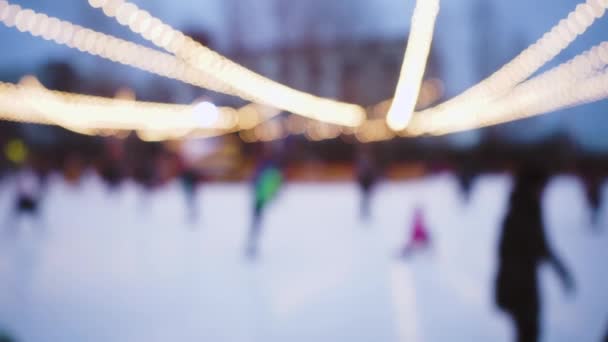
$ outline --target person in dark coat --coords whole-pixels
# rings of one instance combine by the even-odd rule
[[[566,290],[572,290],[574,286],[572,278],[559,258],[552,250],[547,241],[542,220],[541,197],[545,185],[548,179],[548,175],[537,169],[526,168],[518,174],[510,199],[508,212],[504,220],[502,233],[499,244],[499,263],[495,291],[496,305],[513,319],[517,333],[517,341],[522,342],[537,341],[539,337],[539,322],[540,304],[538,284],[538,267],[542,262],[547,261],[554,267],[561,279]]]
[[[469,201],[471,194],[474,182],[477,176],[476,169],[471,165],[466,163],[461,166],[458,170],[456,174],[459,186],[461,191],[462,197],[465,202]]]
[[[123,143],[117,139],[112,138],[105,140],[104,153],[99,166],[99,174],[106,183],[110,191],[117,190],[121,184],[125,176],[124,163],[124,150]]]
[[[188,211],[188,218],[191,224],[195,224],[199,217],[197,195],[197,185],[198,187],[199,176],[196,170],[192,168],[185,168],[182,172],[179,177],[182,188],[185,196],[185,200],[187,205]]]
[[[601,204],[602,199],[601,194],[603,179],[601,176],[594,174],[590,174],[588,175],[583,175],[582,179],[585,190],[585,194],[588,202],[591,214],[591,220],[594,225],[598,223],[599,215]]]
[[[38,226],[42,226],[41,221],[39,204],[41,195],[41,188],[39,176],[36,174],[35,170],[28,165],[24,165],[16,174],[16,192],[14,210],[8,221],[7,225],[9,229],[18,230],[21,218],[28,217],[38,221]]]
[[[377,183],[378,175],[374,159],[372,157],[370,150],[364,148],[357,158],[356,171],[357,182],[361,191],[360,208],[360,213],[361,219],[366,220],[370,218],[371,212],[371,198],[374,187]]]

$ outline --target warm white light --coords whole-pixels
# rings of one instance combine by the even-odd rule
[[[114,17],[116,14],[118,9],[124,2],[124,0],[107,0],[103,5],[103,11],[107,16]]]
[[[70,40],[71,42],[72,38],[74,31],[73,25],[67,22],[61,22],[61,26],[60,30],[61,34],[58,39],[58,43],[63,44],[67,44]]]
[[[16,23],[16,18],[17,14],[21,11],[21,7],[17,5],[9,5],[3,12],[2,16],[2,20],[8,28],[9,27],[14,27]]]
[[[90,0],[88,1],[91,6],[95,8],[99,8],[103,7],[107,0]]]
[[[125,3],[120,6],[117,12],[117,16],[116,17],[118,21],[121,25],[128,25],[131,21],[137,10],[137,7],[133,4],[129,3]]]
[[[25,9],[27,10],[20,11],[16,17],[16,26],[19,31],[24,32],[31,30],[33,26],[35,15],[33,11],[29,9]]]
[[[59,20],[56,18],[49,18],[46,22],[46,28],[44,32],[42,32],[42,37],[46,40],[50,40],[53,38],[53,34],[56,33],[60,24]]]
[[[8,8],[9,4],[6,0],[0,0],[0,21],[3,20],[3,14],[4,10]]]
[[[149,26],[152,19],[151,15],[148,12],[139,10],[137,13],[133,22],[133,26],[129,25],[130,29],[136,33],[141,33],[145,31]]]
[[[573,42],[578,35],[586,31],[595,20],[603,15],[608,4],[608,0],[588,0],[586,5],[581,4],[564,19],[563,19],[541,38],[503,67],[487,78],[458,96],[435,107],[416,113],[416,116],[431,116],[442,119],[449,123],[470,120],[466,117],[475,112],[479,112],[479,108],[484,108],[488,104],[506,94],[519,84],[524,81]]]
[[[268,79],[229,60],[215,52],[185,36],[180,32],[175,30],[158,19],[141,10],[136,10],[129,20],[129,26],[131,30],[142,35],[146,39],[176,55],[189,65],[197,69],[209,78],[218,81],[218,85],[206,81],[205,86],[237,96],[250,101],[262,103],[315,119],[347,126],[358,126],[365,118],[365,110],[360,106],[317,97],[310,94],[298,91]],[[107,10],[112,5],[106,4],[103,8],[105,14],[111,17],[115,14]],[[113,4],[118,1],[122,7],[131,3],[120,0],[111,0]],[[119,22],[125,23],[127,18],[120,18]],[[190,73],[185,77],[192,77]],[[191,83],[198,83],[194,79]]]
[[[195,104],[192,110],[192,119],[195,127],[205,128],[209,128],[214,126],[218,121],[220,116],[218,108],[212,103],[205,101]]]
[[[34,22],[30,30],[29,30],[32,35],[35,36],[40,36],[42,33],[43,28],[42,26],[48,18],[46,15],[42,14],[35,14],[34,17]]]
[[[397,87],[396,93],[387,116],[387,123],[392,130],[402,130],[406,128],[411,118],[417,103],[423,76],[425,72],[434,30],[435,22],[439,9],[439,0],[417,0],[412,19],[412,24],[411,28],[400,77]]]

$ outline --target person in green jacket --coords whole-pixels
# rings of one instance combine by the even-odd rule
[[[261,222],[264,210],[268,204],[275,198],[281,187],[283,182],[283,175],[281,170],[275,163],[267,162],[261,165],[256,172],[253,180],[254,200],[253,221],[249,233],[246,251],[247,256],[252,259],[256,257],[258,252],[258,242],[261,229]]]

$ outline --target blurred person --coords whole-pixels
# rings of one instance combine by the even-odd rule
[[[118,188],[122,181],[123,177],[120,167],[116,162],[110,161],[104,161],[101,166],[99,171],[101,178],[105,181],[108,186],[110,190],[114,190]]]
[[[141,187],[143,191],[141,192],[139,204],[139,209],[143,210],[147,210],[150,200],[150,196],[154,189],[160,183],[157,164],[158,162],[158,158],[157,154],[152,154],[142,158],[141,158],[135,163],[133,171],[133,176],[135,180]]]
[[[106,138],[104,146],[104,152],[99,167],[99,172],[101,177],[108,185],[110,190],[116,190],[121,183],[125,175],[123,166],[124,158],[124,147],[122,141],[116,138]]]
[[[26,163],[19,170],[16,175],[16,193],[14,210],[9,224],[16,228],[22,218],[27,217],[40,220],[39,206],[39,202],[41,194],[41,183],[39,177],[31,166]]]
[[[408,239],[405,244],[404,244],[399,256],[403,258],[407,258],[419,251],[427,249],[430,245],[431,239],[426,225],[424,219],[423,211],[421,207],[417,207],[414,212],[412,227],[409,234]]]
[[[470,198],[473,185],[475,180],[477,176],[476,171],[470,164],[466,163],[461,167],[460,167],[456,174],[457,179],[464,202],[468,202]]]
[[[193,225],[199,219],[197,189],[199,178],[199,174],[194,168],[190,167],[185,167],[179,176],[179,178],[185,197],[187,207],[188,215],[188,219]]]
[[[584,185],[585,193],[588,203],[590,209],[591,219],[592,224],[595,225],[597,224],[602,199],[601,196],[602,185],[603,181],[602,177],[594,174],[588,174],[581,177]]]
[[[358,155],[356,167],[356,172],[357,182],[361,192],[360,207],[360,218],[367,221],[371,215],[371,198],[373,190],[377,182],[378,174],[375,162],[367,145],[363,145]]]
[[[39,180],[42,194],[44,194],[49,187],[49,183],[51,172],[51,168],[50,163],[48,159],[43,157],[37,157],[34,162],[34,168]]]
[[[549,176],[542,170],[526,166],[516,177],[515,184],[510,197],[508,211],[503,222],[503,229],[500,237],[498,258],[499,262],[495,288],[495,300],[498,308],[510,316],[514,322],[518,342],[538,341],[540,335],[539,326],[540,301],[538,285],[538,267],[543,261],[547,261],[555,268],[566,290],[571,291],[574,287],[573,280],[563,264],[547,243],[542,220],[541,197]]]
[[[264,161],[256,171],[253,180],[254,203],[252,224],[250,228],[246,250],[246,255],[251,259],[255,258],[258,253],[258,248],[259,238],[261,231],[261,223],[264,211],[267,206],[277,195],[283,183],[283,173],[279,164],[273,161]]]
[[[72,153],[68,155],[63,164],[63,176],[65,180],[68,184],[77,185],[79,184],[80,180],[85,168],[85,164],[82,158],[76,154]]]

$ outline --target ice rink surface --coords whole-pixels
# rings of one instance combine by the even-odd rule
[[[511,184],[508,175],[485,175],[475,182],[470,201],[464,204],[455,179],[447,173],[415,181],[380,184],[373,198],[372,219],[367,223],[358,220],[359,193],[354,183],[289,183],[267,211],[259,258],[255,263],[245,259],[243,253],[251,212],[251,196],[248,184],[203,184],[199,189],[200,220],[195,225],[188,222],[182,191],[176,182],[149,193],[130,182],[111,193],[95,176],[87,176],[78,187],[64,183],[59,177],[52,178],[44,199],[41,221],[22,220],[16,230],[9,220],[14,198],[13,183],[7,178],[0,185],[0,309],[0,326],[24,342],[53,341],[73,342],[202,341],[510,341],[514,337],[509,320],[493,306],[493,288],[496,269],[496,246]],[[548,239],[574,275],[577,292],[566,295],[552,268],[541,268],[543,341],[598,341],[608,327],[608,226],[608,216],[604,210],[594,229],[581,185],[575,177],[562,176],[554,178],[544,194],[544,213]],[[414,207],[421,206],[433,241],[430,249],[404,262],[395,256],[409,234]]]

